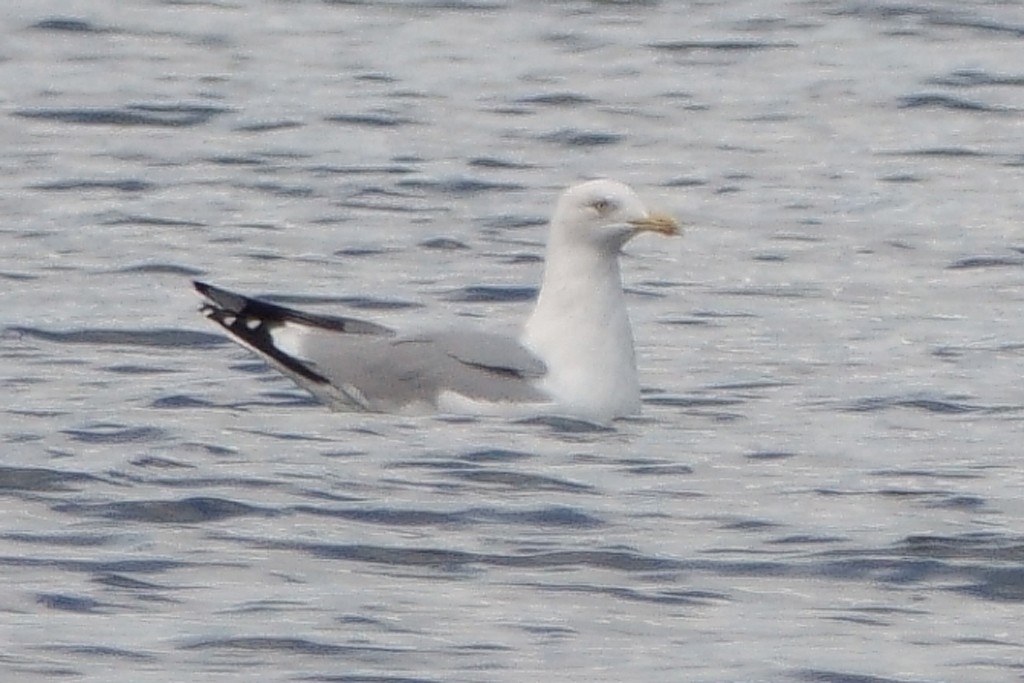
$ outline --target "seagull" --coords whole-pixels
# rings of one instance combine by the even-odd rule
[[[200,312],[223,329],[232,340],[253,351],[333,410],[414,414],[441,413],[502,416],[560,416],[603,424],[639,413],[641,404],[632,330],[626,307],[618,258],[623,246],[638,233],[650,232],[667,236],[680,235],[681,227],[671,216],[649,211],[631,188],[615,180],[597,179],[574,185],[561,194],[550,222],[542,284],[533,309],[518,338],[470,329],[434,329],[402,333],[371,321],[313,313],[287,308],[194,280],[195,289],[207,299]]]

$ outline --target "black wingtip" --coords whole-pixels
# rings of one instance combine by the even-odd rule
[[[257,306],[265,306],[268,311],[273,311],[279,316],[283,315],[286,309],[261,302],[200,281],[192,281],[195,289],[217,307],[233,314],[241,314],[248,309]]]
[[[394,336],[395,332],[390,328],[360,319],[314,314],[269,303],[265,301],[244,296],[194,279],[193,287],[209,301],[200,310],[209,318],[212,311],[219,311],[236,317],[261,320],[265,322],[275,322],[292,321],[323,329],[351,334],[386,336]]]
[[[213,300],[219,295],[231,295],[232,293],[228,291],[199,280],[193,280],[192,283],[195,290],[202,295]]]
[[[202,314],[225,330],[235,340],[278,363],[281,367],[310,382],[318,384],[329,384],[328,380],[306,364],[277,348],[272,337],[272,330],[275,325],[289,318],[289,314],[297,312],[236,294],[196,280],[192,284],[198,292],[208,299],[199,309]]]

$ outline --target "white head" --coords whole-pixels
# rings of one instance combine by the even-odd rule
[[[616,252],[630,239],[641,232],[650,231],[665,235],[678,235],[681,229],[675,220],[666,215],[649,212],[635,192],[623,183],[607,179],[598,179],[575,185],[566,190],[559,199],[552,220],[552,238],[569,241],[575,244],[590,244],[599,248]]]

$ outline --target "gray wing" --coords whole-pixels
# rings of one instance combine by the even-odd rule
[[[511,337],[468,331],[447,330],[394,338],[366,337],[341,341],[334,335],[317,334],[310,337],[304,348],[304,355],[315,370],[346,395],[356,397],[363,409],[388,412],[419,407],[436,407],[439,398],[448,391],[478,402],[538,403],[550,398],[536,386],[536,381],[547,372],[543,363]]]
[[[541,378],[548,372],[545,363],[515,339],[509,336],[466,330],[445,330],[407,337],[394,343],[428,343],[436,346],[439,351],[462,363],[511,377],[530,378]]]
[[[544,363],[512,337],[472,331],[446,330],[399,337],[392,329],[357,319],[312,314],[271,304],[197,282],[196,289],[210,301],[202,309],[205,315],[223,328],[237,342],[255,352],[334,409],[390,412],[436,406],[439,396],[449,391],[476,401],[530,403],[547,401],[549,397],[534,384],[547,371]]]

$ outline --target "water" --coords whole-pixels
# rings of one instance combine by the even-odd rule
[[[9,3],[2,10],[0,382],[2,386],[0,669],[5,680],[624,681],[1003,681],[1024,679],[1024,503],[1020,459],[1022,350],[1024,10],[1019,3],[625,2],[126,3],[98,1]],[[652,204],[691,223],[684,240],[637,239],[623,261],[645,390],[645,416],[602,431],[571,423],[329,414],[199,317],[190,276],[314,309],[360,315],[394,326],[455,318],[514,330],[540,275],[544,219],[561,187],[597,173],[628,181]]]

